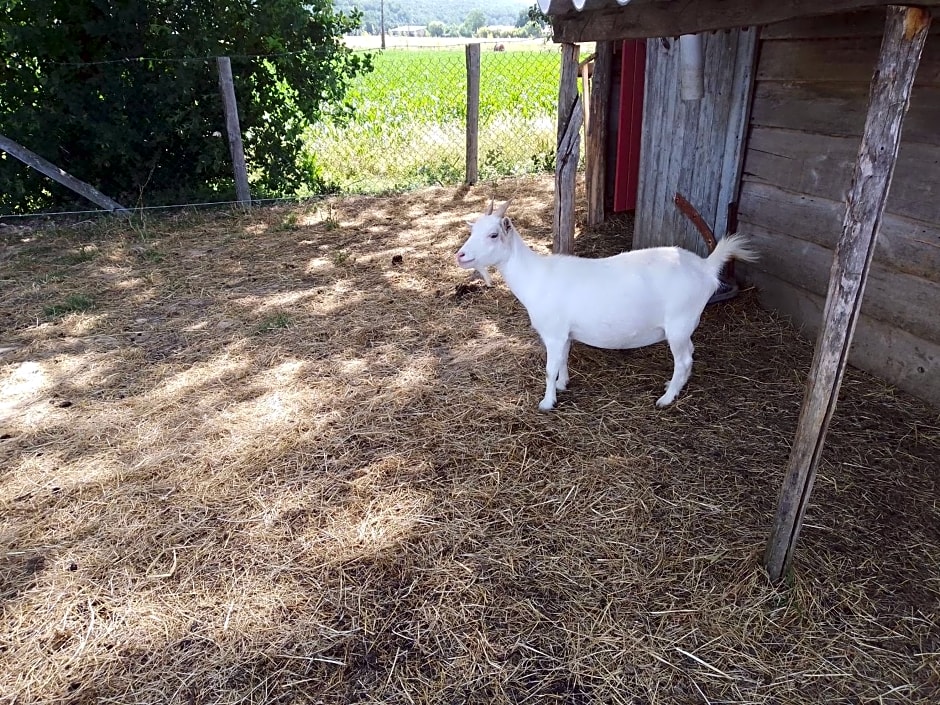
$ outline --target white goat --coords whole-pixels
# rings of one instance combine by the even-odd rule
[[[546,389],[538,408],[546,411],[554,408],[557,390],[565,390],[569,380],[567,361],[572,340],[605,349],[637,348],[667,340],[674,359],[674,374],[656,404],[659,408],[672,403],[690,377],[694,347],[691,340],[707,302],[719,285],[718,276],[724,264],[733,257],[752,262],[757,256],[738,235],[726,236],[706,259],[680,247],[660,247],[638,250],[596,260],[564,255],[541,255],[529,249],[505,214],[509,200],[493,211],[491,205],[471,226],[471,234],[455,256],[460,267],[470,269],[496,267],[515,296],[523,304],[546,349]]]

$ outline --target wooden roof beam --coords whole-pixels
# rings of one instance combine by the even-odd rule
[[[552,17],[554,42],[565,43],[658,37],[670,37],[701,32],[769,24],[796,18],[889,6],[891,0],[689,0],[682,2],[675,0],[633,0],[623,7],[614,0],[595,0],[587,3],[582,11],[576,11],[570,0],[551,0],[549,13]],[[940,6],[940,0],[921,0],[917,6]]]

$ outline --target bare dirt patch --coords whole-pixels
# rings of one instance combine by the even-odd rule
[[[454,266],[453,255],[492,188],[426,190],[406,195],[153,220],[141,226],[105,224],[8,233],[0,272],[0,703],[310,702],[493,703],[935,703],[940,689],[940,511],[937,504],[940,422],[936,411],[860,372],[850,371],[842,392],[792,578],[783,587],[769,585],[760,563],[812,353],[810,342],[758,306],[752,293],[707,309],[697,335],[694,375],[674,407],[660,411],[653,406],[672,370],[665,345],[621,353],[574,346],[571,387],[550,415],[535,410],[542,391],[543,354],[521,307],[502,284],[488,290]],[[551,179],[526,179],[497,185],[498,197],[513,196],[518,229],[546,250],[550,239]],[[628,247],[628,220],[581,237],[581,252],[594,256]]]

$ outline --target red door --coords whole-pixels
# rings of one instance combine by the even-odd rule
[[[635,210],[637,201],[640,155],[646,57],[646,40],[626,40],[622,42],[621,65],[621,74],[615,174],[613,212],[619,212]]]

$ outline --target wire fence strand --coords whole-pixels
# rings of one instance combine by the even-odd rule
[[[374,71],[356,79],[348,92],[348,113],[333,115],[310,128],[307,145],[325,180],[341,191],[350,193],[395,191],[427,185],[459,183],[466,175],[467,74],[464,47],[389,49],[374,56]],[[479,174],[482,181],[513,175],[551,170],[554,166],[559,52],[553,45],[537,44],[534,49],[481,52],[479,159]]]
[[[466,175],[467,105],[467,70],[464,44],[355,51],[372,56],[374,70],[351,79],[344,102],[327,106],[322,116],[306,129],[298,158],[308,164],[314,177],[310,187],[290,194],[264,194],[271,197],[251,199],[256,203],[271,203],[316,197],[329,193],[351,194],[396,192],[431,185],[461,184]],[[554,44],[539,41],[514,44],[489,42],[481,45],[479,145],[479,180],[485,182],[507,176],[549,171],[554,168],[557,98],[560,53]],[[147,191],[145,174],[133,203],[122,203],[132,212],[194,207],[226,206],[236,203],[224,186],[215,193],[154,194]],[[139,64],[144,72],[150,64],[215,62],[216,56],[171,58],[139,56],[87,63],[108,70],[121,71],[126,64]],[[206,135],[207,158],[228,160],[220,101],[218,126]],[[236,90],[239,94],[239,72],[246,76],[254,63],[286,54],[231,55]],[[27,213],[0,212],[0,218],[100,214],[108,211],[75,207]],[[154,126],[154,139],[140,143],[139,150],[154,150],[148,161],[158,168],[187,168],[176,163],[166,167],[160,151],[159,126]],[[0,152],[0,168],[27,168]],[[250,135],[253,125],[242,123],[242,132]],[[96,174],[82,176],[96,187]],[[68,162],[56,162],[60,168],[70,171]],[[253,169],[249,152],[247,169]],[[201,70],[215,71],[213,65]]]

